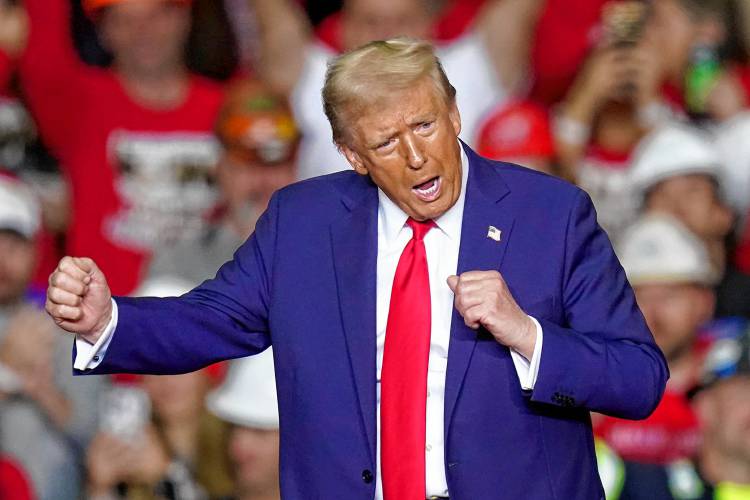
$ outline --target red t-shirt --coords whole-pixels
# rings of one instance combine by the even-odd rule
[[[5,458],[0,457],[0,497],[4,500],[33,500],[34,498],[29,482],[23,472],[12,462]]]
[[[67,253],[93,258],[104,272],[114,294],[131,294],[139,283],[153,249],[200,232],[201,214],[213,208],[215,194],[208,177],[219,153],[211,131],[223,96],[220,85],[192,75],[184,103],[171,110],[148,109],[130,98],[113,71],[87,66],[80,61],[72,45],[69,29],[69,9],[67,0],[29,0],[25,2],[31,23],[28,47],[20,62],[22,86],[45,143],[57,156],[71,187],[72,219],[67,240]]]
[[[603,417],[595,426],[595,434],[605,440],[609,446],[625,460],[646,463],[666,464],[675,460],[693,457],[700,443],[700,427],[697,418],[684,395],[667,391],[659,405],[651,416],[641,421],[624,420],[612,417]]]

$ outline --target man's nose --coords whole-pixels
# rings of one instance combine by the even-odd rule
[[[417,170],[421,168],[426,161],[426,157],[422,150],[422,148],[419,140],[413,133],[409,133],[404,136],[402,143],[404,150],[403,155],[404,153],[409,168]]]

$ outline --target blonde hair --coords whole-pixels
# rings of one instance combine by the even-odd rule
[[[322,94],[324,110],[332,128],[334,142],[338,144],[345,140],[345,111],[358,111],[397,90],[407,89],[420,79],[427,77],[431,79],[437,91],[444,99],[447,104],[452,104],[455,99],[456,89],[451,85],[431,44],[424,41],[405,38],[398,38],[382,41],[373,41],[333,59],[328,65]]]

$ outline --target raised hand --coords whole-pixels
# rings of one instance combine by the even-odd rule
[[[495,271],[470,271],[457,276],[450,276],[447,281],[454,294],[454,305],[462,316],[467,326],[474,329],[483,327],[493,335],[498,342],[515,350],[528,359],[532,357],[536,339],[536,325],[517,304],[499,272]]]
[[[78,334],[85,340],[93,344],[98,340],[111,318],[112,314],[111,293],[103,273],[91,259],[65,256],[60,262],[57,268],[50,276],[45,308],[58,326],[67,331]]]
[[[21,6],[8,5],[5,1],[0,1],[0,49],[12,57],[19,55],[25,49],[29,28],[29,23],[25,9]]]

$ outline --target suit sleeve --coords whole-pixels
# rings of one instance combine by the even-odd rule
[[[666,362],[637,306],[632,289],[605,233],[597,224],[595,211],[587,194],[579,192],[569,217],[565,247],[562,296],[565,327],[540,319],[544,334],[544,345],[537,382],[531,395],[531,400],[566,407],[579,407],[623,418],[645,419],[659,403],[668,377]]]
[[[259,219],[254,234],[237,251],[232,260],[221,267],[215,278],[207,281],[181,297],[163,298],[135,298],[117,297],[118,315],[117,325],[103,361],[93,370],[73,370],[78,374],[130,373],[175,374],[190,372],[218,361],[256,354],[266,349],[271,343],[268,321],[269,314],[278,204],[274,195],[266,213]]]

